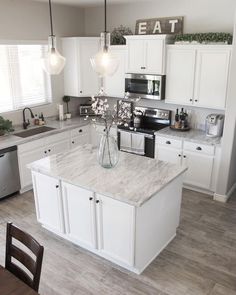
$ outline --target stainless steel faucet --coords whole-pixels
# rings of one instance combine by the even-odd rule
[[[23,128],[26,129],[28,129],[26,128],[30,125],[29,118],[27,121],[26,123],[25,115],[25,111],[28,110],[30,111],[31,117],[33,120],[34,116],[34,115],[32,111],[29,107],[27,107],[23,109]]]

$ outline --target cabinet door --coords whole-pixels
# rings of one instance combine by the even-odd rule
[[[79,96],[90,96],[95,95],[99,92],[100,84],[99,78],[97,73],[93,70],[90,60],[91,56],[92,57],[99,52],[99,38],[78,38],[78,49],[79,73],[79,77],[81,84],[81,86],[79,90]]]
[[[59,181],[56,179],[42,174],[33,172],[33,179],[34,193],[36,208],[37,218],[39,222],[49,229],[58,233],[64,233],[64,218],[62,210],[62,201]]]
[[[185,175],[184,182],[184,183],[206,189],[210,189],[211,185],[212,173],[214,157],[213,156],[205,155],[187,151],[183,151],[183,164],[187,166],[189,168],[188,169]]]
[[[195,69],[196,49],[185,49],[173,48],[172,49],[170,45],[167,51],[167,58],[166,81],[166,102],[178,104],[193,104],[194,81]]]
[[[39,160],[45,156],[46,149],[42,148],[38,148],[40,149],[34,149],[33,151],[29,151],[21,154],[21,153],[18,154],[18,158],[20,174],[21,188],[22,191],[33,188],[32,187],[32,178],[30,169],[27,168],[27,165],[35,161]]]
[[[62,41],[63,54],[66,58],[66,62],[64,70],[63,69],[64,75],[64,94],[70,96],[77,97],[80,95],[79,90],[81,85],[80,84],[78,68],[77,53],[77,43],[76,38],[63,38]]]
[[[84,134],[79,136],[77,136],[72,138],[71,143],[71,148],[74,148],[85,144],[89,144],[90,142],[89,134],[87,133]]]
[[[163,161],[164,161],[176,164],[181,164],[182,155],[182,151],[178,149],[171,148],[167,148],[163,146],[158,146],[157,151],[157,156],[158,160]]]
[[[104,81],[105,93],[109,96],[123,98],[125,93],[125,79],[126,65],[127,47],[125,46],[111,46],[110,49],[111,53],[119,60],[119,65],[117,71],[110,77],[105,77]]]
[[[48,150],[48,156],[51,155],[64,152],[68,151],[70,148],[70,140],[68,139],[61,141],[50,144],[47,148]]]
[[[134,264],[134,239],[135,229],[134,225],[135,209],[134,207],[122,202],[106,197],[102,195],[97,195],[96,198],[100,201],[96,205],[98,221],[98,233],[99,249],[104,256],[113,260],[118,261],[131,266]]]
[[[196,77],[194,99],[194,103],[199,106],[206,107],[224,109],[226,103],[227,89],[229,68],[230,56],[230,49],[223,49],[215,48],[215,49],[211,47],[210,49],[199,49],[197,55],[197,62]]]
[[[165,68],[164,49],[164,45],[165,45],[163,40],[148,40],[144,41],[144,50],[145,68],[142,73],[153,74],[165,74]]]
[[[63,196],[64,210],[66,230],[66,234],[76,243],[84,247],[89,248],[96,248],[95,214],[95,210],[94,193],[88,190],[83,189],[79,187],[65,183],[63,183],[62,186]]]
[[[144,50],[144,41],[142,40],[129,40],[127,41],[128,45],[128,51],[127,64],[128,62],[127,68],[128,72],[133,73],[138,73],[143,72],[144,68],[145,69]]]

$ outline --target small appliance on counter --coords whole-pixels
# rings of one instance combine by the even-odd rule
[[[220,114],[209,114],[206,118],[206,136],[211,137],[221,137],[223,133],[224,117],[224,115]]]
[[[95,115],[94,110],[93,112],[91,104],[81,104],[79,108],[80,112],[80,116],[90,116],[88,115],[92,116]]]
[[[189,118],[187,111],[182,108],[181,109],[180,113],[178,108],[176,109],[175,120],[174,125],[172,125],[169,127],[173,130],[180,131],[189,131],[190,129],[188,118]]]

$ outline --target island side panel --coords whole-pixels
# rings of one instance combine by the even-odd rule
[[[135,267],[140,274],[151,262],[168,244],[176,235],[176,230],[179,225],[180,214],[182,195],[183,175],[180,175],[163,189],[155,195],[148,201],[136,209],[136,232],[135,255]]]

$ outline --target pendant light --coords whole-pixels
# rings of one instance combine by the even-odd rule
[[[90,59],[94,71],[98,73],[100,77],[111,76],[115,73],[118,68],[118,59],[109,52],[110,40],[110,34],[107,30],[107,2],[108,1],[104,0],[104,7],[105,27],[104,32],[101,33],[101,38],[100,40],[101,44],[101,48],[99,52],[94,56]]]
[[[48,74],[52,75],[56,75],[60,74],[63,69],[65,65],[66,60],[58,51],[56,47],[56,37],[54,34],[53,28],[52,9],[51,0],[49,0],[49,6],[50,22],[51,34],[48,38],[48,52],[46,57],[42,59],[42,64],[43,68]]]

